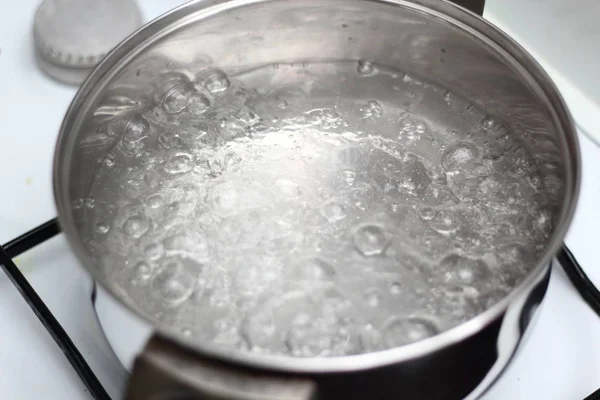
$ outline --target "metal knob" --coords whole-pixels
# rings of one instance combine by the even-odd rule
[[[113,47],[139,27],[142,23],[142,17],[139,9],[134,0],[44,0],[38,8],[35,15],[33,31],[34,45],[38,64],[43,71],[52,77],[60,81],[71,84],[80,84],[87,76],[95,66]]]

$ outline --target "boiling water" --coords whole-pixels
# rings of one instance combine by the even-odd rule
[[[193,76],[184,71],[170,73],[153,82],[151,97],[103,104],[96,113],[105,121],[98,131],[114,139],[114,147],[102,160],[89,197],[74,202],[83,216],[82,233],[90,250],[105,274],[132,303],[158,325],[194,340],[255,352],[301,356],[339,356],[396,347],[430,337],[477,315],[501,299],[523,278],[551,234],[553,209],[546,183],[527,149],[516,139],[503,122],[456,95],[398,71],[387,71],[365,61],[318,64],[277,64],[230,76],[218,70],[205,70]]]

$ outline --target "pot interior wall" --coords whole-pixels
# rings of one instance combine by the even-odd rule
[[[359,69],[370,68],[395,71],[406,85],[431,85],[446,89],[449,93],[436,101],[419,96],[418,89],[410,93],[399,93],[399,97],[410,99],[405,106],[431,126],[452,120],[453,127],[473,137],[487,136],[493,127],[495,140],[502,140],[503,135],[516,135],[521,144],[532,153],[540,172],[540,180],[548,189],[549,203],[555,205],[556,225],[563,223],[572,204],[576,150],[569,136],[570,121],[552,87],[542,86],[546,78],[533,67],[531,61],[509,45],[513,53],[502,50],[506,39],[472,16],[459,12],[450,4],[431,0],[386,2],[369,0],[296,0],[292,1],[258,1],[225,3],[207,9],[202,1],[185,6],[142,30],[127,41],[105,60],[79,95],[82,100],[75,111],[77,115],[64,125],[63,140],[57,154],[58,190],[64,194],[70,218],[80,233],[90,229],[90,222],[80,210],[94,205],[86,202],[98,171],[106,162],[106,155],[118,146],[124,133],[110,129],[111,120],[126,120],[140,112],[150,110],[163,100],[165,93],[157,93],[155,82],[169,74],[184,74],[191,82],[198,74],[217,68],[232,77],[269,65],[280,69],[292,65],[323,65],[321,71],[335,75],[327,66],[331,62],[349,63]],[[127,303],[127,294],[112,284],[105,269],[114,271],[119,265],[99,265],[94,275]],[[445,98],[461,98],[467,105],[459,112],[449,110]],[[468,117],[472,109],[485,110],[488,120],[473,124]],[[433,164],[441,162],[441,154],[428,154]],[[368,100],[378,90],[375,84],[372,93],[367,90],[363,96]]]
[[[367,60],[375,64],[406,72],[410,76],[439,85],[483,108],[507,125],[526,145],[535,150],[536,158],[551,180],[565,180],[564,165],[569,157],[564,136],[556,117],[543,97],[542,90],[514,60],[505,57],[491,41],[461,23],[407,2],[393,4],[362,0],[348,1],[335,0],[324,2],[313,0],[300,0],[292,2],[278,2],[268,1],[250,4],[218,13],[199,10],[163,32],[147,34],[152,44],[142,43],[132,47],[132,52],[111,67],[111,77],[89,100],[82,111],[84,118],[70,132],[70,145],[74,151],[69,161],[67,177],[71,200],[87,196],[99,159],[119,140],[96,130],[101,117],[97,109],[107,97],[124,95],[137,104],[123,104],[125,112],[133,111],[137,106],[144,107],[152,89],[148,82],[168,71],[181,70],[193,71],[215,66],[229,74],[275,63],[321,62],[332,60]],[[444,110],[428,106],[429,119],[434,122]]]

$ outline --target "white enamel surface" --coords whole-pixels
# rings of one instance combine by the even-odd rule
[[[19,3],[0,0],[0,128],[2,187],[0,198],[0,242],[4,243],[55,215],[51,189],[51,161],[58,128],[75,89],[52,81],[41,73],[35,65],[30,36],[33,15],[38,0],[25,0]],[[525,344],[504,375],[483,399],[488,400],[524,399],[581,400],[600,385],[600,321],[580,299],[559,268],[555,268],[548,294],[537,323]],[[556,81],[580,127],[600,143],[600,130],[595,123],[600,114],[600,80],[593,74],[600,64],[600,23],[600,3],[594,0],[579,0],[577,9],[563,0],[487,0],[486,17],[510,33],[535,55]],[[91,399],[71,367],[5,276],[0,272],[0,397],[8,399]],[[19,266],[67,330],[115,399],[119,397],[125,378],[124,371],[100,332],[89,301],[89,283],[67,247],[64,238],[59,237],[18,258]],[[597,263],[597,232],[600,216],[600,149],[584,135],[580,135],[583,157],[583,183],[581,201],[566,241],[589,275],[600,286],[600,268]],[[174,0],[138,0],[148,20],[181,2]],[[125,333],[132,343],[141,341],[130,332]]]

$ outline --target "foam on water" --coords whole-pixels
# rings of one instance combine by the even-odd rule
[[[459,96],[398,71],[388,71],[368,61],[319,64],[278,64],[230,76],[219,70],[170,73],[152,82],[154,106],[136,109],[102,105],[105,128],[116,144],[102,160],[89,197],[72,203],[86,222],[81,230],[90,251],[107,276],[126,292],[132,304],[158,325],[190,339],[248,351],[299,356],[335,356],[380,350],[426,339],[477,315],[510,291],[525,276],[551,233],[554,205],[548,201],[547,190],[561,191],[561,182],[552,177],[544,179],[529,152],[501,120],[476,107]]]

